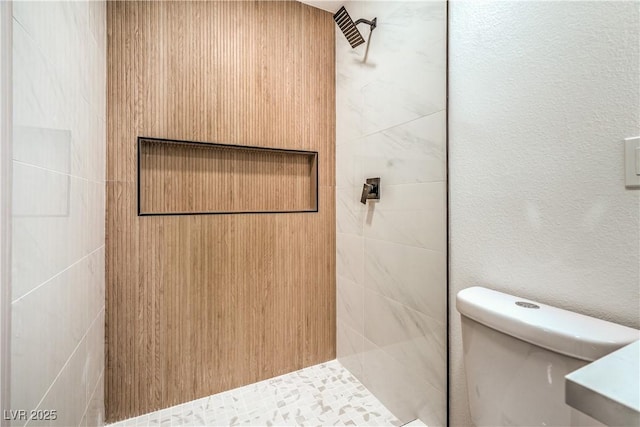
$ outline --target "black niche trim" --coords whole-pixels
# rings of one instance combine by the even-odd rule
[[[137,136],[137,169],[136,173],[137,201],[137,216],[174,216],[197,215],[221,215],[244,214],[280,214],[303,213],[319,213],[319,155],[317,151],[312,151],[302,150],[240,145],[181,140]],[[183,145],[196,145],[214,147],[220,147],[244,150],[250,150],[313,155],[315,158],[315,167],[316,171],[315,184],[315,209],[309,210],[266,211],[224,211],[202,212],[168,212],[164,213],[152,212],[142,212],[141,207],[141,149],[144,141]]]

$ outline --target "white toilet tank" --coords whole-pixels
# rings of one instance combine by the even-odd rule
[[[619,348],[640,339],[640,331],[620,325],[553,307],[481,287],[471,287],[457,293],[457,308],[462,316],[462,331],[467,388],[472,419],[476,426],[602,426],[599,422],[569,407],[564,400],[565,375]]]

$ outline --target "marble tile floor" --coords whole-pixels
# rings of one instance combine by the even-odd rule
[[[313,366],[294,372],[137,417],[111,424],[110,427],[159,426],[157,427],[194,426],[402,426],[401,422],[350,373],[336,359],[329,362]]]

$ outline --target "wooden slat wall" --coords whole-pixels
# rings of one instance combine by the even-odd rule
[[[106,398],[107,421],[115,421],[299,369],[335,357],[335,221],[334,188],[335,112],[334,25],[330,14],[296,2],[134,2],[116,1],[108,3],[107,219]],[[318,151],[319,183],[319,213],[174,216],[136,217],[136,138],[140,136]]]
[[[140,153],[140,209],[142,213],[267,212],[311,211],[316,209],[316,154],[309,152],[296,152],[248,149],[241,147],[233,147],[196,144],[182,144],[167,142],[141,140]]]

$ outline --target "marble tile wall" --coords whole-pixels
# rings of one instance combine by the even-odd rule
[[[11,405],[14,410],[57,410],[57,419],[51,424],[64,426],[83,425],[103,425],[104,313],[104,254],[106,87],[106,11],[104,2],[20,2],[13,3],[14,151],[13,168],[12,314]],[[50,422],[15,420],[12,425],[38,425]]]
[[[446,3],[438,1],[399,2],[353,1],[346,4],[353,19],[378,17],[378,27],[374,30],[365,60],[366,44],[352,50],[336,27],[336,104],[337,124],[336,173],[337,227],[337,358],[403,422],[419,418],[431,427],[446,424],[446,72]],[[363,183],[367,177],[381,177],[381,200],[364,206],[359,201]],[[366,40],[369,31],[365,25],[359,25]]]

